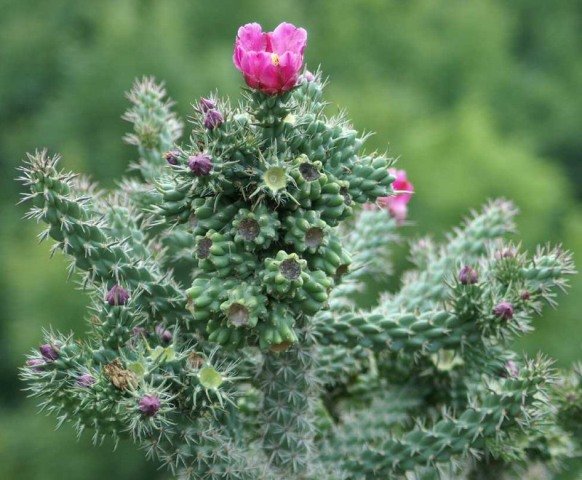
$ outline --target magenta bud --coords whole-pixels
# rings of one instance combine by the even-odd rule
[[[44,344],[39,347],[39,350],[42,356],[46,362],[52,362],[58,359],[59,358],[59,354],[56,348],[53,346],[49,344]]]
[[[528,301],[531,297],[531,293],[527,290],[525,290],[521,292],[520,297],[523,301]]]
[[[42,366],[46,364],[47,363],[43,360],[39,358],[31,358],[33,359],[28,359],[26,362],[26,366],[30,368],[33,372],[38,372],[42,371]]]
[[[514,314],[514,310],[512,304],[506,301],[501,301],[498,305],[494,307],[493,312],[496,316],[504,320],[508,320],[512,319]]]
[[[197,176],[205,176],[209,174],[213,167],[212,158],[209,154],[205,153],[200,153],[202,154],[190,156],[188,162],[189,167],[192,172]]]
[[[160,408],[161,404],[160,400],[157,396],[153,395],[145,395],[140,399],[139,404],[139,410],[146,416],[152,417],[156,415]]]
[[[96,381],[94,377],[90,374],[86,373],[79,376],[76,381],[76,385],[80,387],[87,388],[93,385]]]
[[[177,165],[180,157],[180,151],[178,150],[170,150],[164,154],[164,157],[168,164],[173,165]]]
[[[465,264],[461,269],[458,276],[459,282],[464,285],[475,284],[478,282],[478,274],[476,270]]]
[[[128,302],[129,298],[129,294],[124,288],[119,285],[115,285],[106,293],[106,300],[110,306],[115,306],[124,305]]]
[[[505,372],[506,376],[515,378],[519,376],[519,368],[517,364],[512,360],[508,360],[505,365]]]
[[[155,327],[155,331],[159,338],[163,343],[169,343],[172,341],[173,337],[172,333],[169,330],[165,329],[163,325],[159,324]]]
[[[204,113],[206,113],[211,110],[215,110],[217,107],[217,103],[210,99],[209,98],[201,97],[199,101],[199,109]]]
[[[207,129],[211,130],[220,126],[224,121],[223,115],[219,111],[215,109],[209,109],[205,114],[204,125]]]
[[[308,82],[311,82],[315,80],[315,75],[314,77],[313,73],[308,70],[305,70],[304,74],[301,76],[301,80]]]

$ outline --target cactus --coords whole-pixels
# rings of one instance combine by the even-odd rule
[[[453,232],[441,246],[426,238],[410,246],[415,269],[405,273],[399,290],[381,295],[372,308],[359,308],[358,297],[370,282],[391,276],[390,248],[401,239],[413,186],[387,156],[363,151],[366,136],[359,135],[344,118],[328,118],[322,96],[324,81],[302,67],[306,32],[287,23],[266,34],[255,23],[240,28],[233,59],[248,85],[238,105],[216,97],[203,98],[194,106],[189,137],[180,140],[182,125],[173,112],[163,87],[150,78],[137,81],[129,96],[132,105],[126,116],[135,130],[125,138],[138,149],[139,160],[134,166],[141,176],[122,180],[118,191],[110,195],[58,168],[58,157],[41,150],[29,156],[22,168],[30,216],[48,225],[41,238],[53,238],[56,247],[71,259],[71,273],[80,272],[83,288],[91,298],[90,335],[82,341],[48,330],[43,344],[31,354],[21,372],[31,394],[40,399],[41,407],[81,431],[92,430],[94,440],[128,437],[180,479],[354,479],[450,476],[472,478],[489,473],[508,474],[537,461],[556,469],[564,459],[580,454],[580,369],[559,373],[545,359],[523,359],[510,350],[512,340],[532,329],[532,323],[574,272],[571,256],[558,247],[541,247],[532,258],[504,239],[513,229],[514,206],[506,200],[492,201]]]

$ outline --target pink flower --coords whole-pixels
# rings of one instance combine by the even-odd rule
[[[414,187],[410,181],[407,180],[406,170],[397,170],[392,168],[388,170],[390,174],[396,177],[395,181],[393,182],[392,186],[396,194],[391,196],[381,197],[377,198],[377,204],[382,208],[386,209],[391,216],[401,223],[406,219],[408,210],[407,206],[411,198],[414,191]]]
[[[288,23],[282,23],[272,32],[263,32],[261,26],[256,23],[250,23],[239,28],[234,48],[233,61],[237,69],[243,73],[247,85],[270,95],[279,94],[290,90],[296,85],[303,62],[303,53],[306,46],[307,32],[302,28],[298,28]]]

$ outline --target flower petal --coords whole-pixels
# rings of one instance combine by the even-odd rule
[[[261,25],[257,23],[250,23],[240,27],[237,34],[236,45],[241,47],[245,50],[250,51],[260,51],[265,49],[265,40]]]
[[[297,27],[289,23],[282,23],[269,35],[272,48],[272,51],[281,55],[288,51],[302,55],[306,46],[307,40],[307,33],[305,29]]]

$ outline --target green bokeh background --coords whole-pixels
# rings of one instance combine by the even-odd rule
[[[286,20],[305,27],[310,32],[306,60],[311,70],[320,65],[331,81],[327,91],[330,113],[346,108],[358,130],[375,131],[368,148],[390,151],[415,184],[417,192],[410,206],[411,225],[403,230],[413,238],[433,231],[438,239],[470,209],[478,207],[490,197],[504,196],[513,199],[521,210],[518,224],[526,247],[545,241],[560,242],[582,258],[582,2],[575,0],[478,0],[359,0],[249,0],[99,0],[0,0],[0,478],[4,480],[103,479],[167,479],[128,444],[91,448],[89,435],[78,442],[70,426],[55,432],[55,419],[36,414],[34,402],[26,398],[16,374],[26,352],[40,341],[42,326],[83,334],[85,297],[67,278],[64,259],[59,255],[49,261],[47,245],[37,246],[38,226],[21,220],[26,207],[16,205],[21,188],[13,180],[24,153],[41,146],[63,154],[63,167],[90,175],[107,187],[113,185],[136,154],[120,140],[128,126],[119,118],[128,104],[123,96],[135,77],[150,74],[165,81],[180,113],[185,117],[198,97],[218,89],[221,95],[237,95],[242,79],[231,63],[232,44],[239,25],[256,20],[269,29]],[[560,298],[559,311],[548,311],[536,325],[537,331],[516,347],[531,353],[542,350],[554,357],[560,367],[582,358],[582,280],[575,278],[570,296]],[[577,478],[574,469],[559,478]],[[399,268],[406,268],[405,257],[398,260]]]

